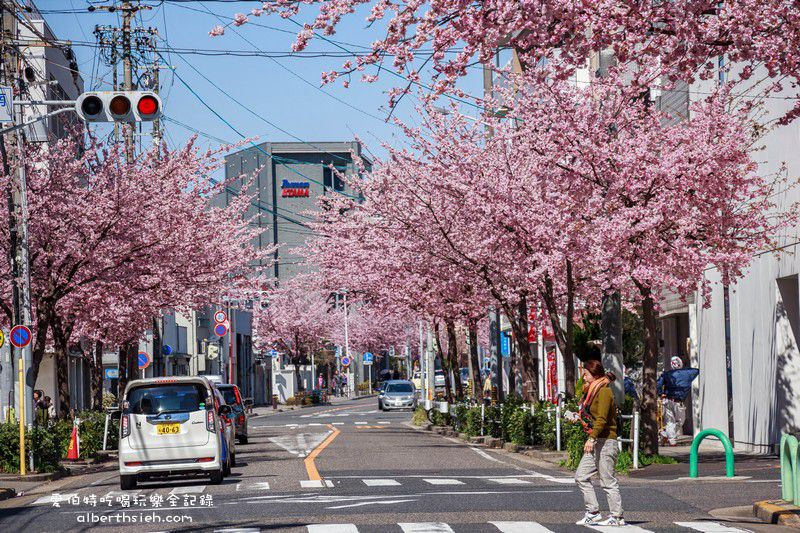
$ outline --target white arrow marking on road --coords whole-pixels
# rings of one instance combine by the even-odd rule
[[[453,533],[453,531],[448,524],[444,523],[397,523],[405,533]]]
[[[357,527],[353,524],[315,524],[307,526],[308,533],[358,533]]]
[[[323,433],[303,433],[284,435],[267,439],[290,453],[300,456],[305,456],[308,452],[308,450],[316,448],[320,443],[324,441],[331,432],[327,431]]]
[[[698,531],[710,533],[743,533],[749,531],[737,528],[716,522],[675,522],[676,525],[689,528]]]
[[[488,522],[490,523],[503,533],[554,533],[549,529],[536,522]]]

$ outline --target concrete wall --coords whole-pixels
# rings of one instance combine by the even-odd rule
[[[800,356],[798,352],[798,307],[797,275],[800,270],[797,227],[774,236],[780,249],[776,252],[765,252],[755,257],[747,272],[730,286],[730,313],[734,430],[733,439],[739,448],[767,451],[778,443],[782,431],[797,430],[800,425]],[[696,427],[715,428],[728,432],[726,387],[724,303],[719,273],[710,269],[705,275],[712,287],[710,303],[704,308],[699,297],[690,314],[690,328],[693,332],[693,359],[700,369],[695,410]],[[796,121],[787,126],[778,127],[768,132],[758,144],[764,149],[753,153],[763,176],[786,177],[795,182],[800,174],[800,152],[798,148],[800,125]],[[775,211],[786,212],[800,197],[797,190],[776,182],[775,192],[770,199],[776,203]],[[773,98],[766,101],[760,121],[764,122],[782,115],[794,101]],[[709,86],[697,85],[692,88],[692,99],[704,98]],[[786,166],[785,173],[779,171],[784,162]]]

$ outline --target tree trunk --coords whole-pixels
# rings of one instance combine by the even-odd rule
[[[482,380],[481,363],[478,351],[478,341],[477,320],[471,319],[468,324],[470,357],[472,362],[472,369],[473,373],[472,378],[473,382],[472,391],[472,395],[475,400],[479,401],[482,390]]]
[[[655,306],[650,289],[637,284],[642,296],[642,306],[644,327],[645,347],[643,358],[642,381],[641,418],[642,434],[645,453],[652,454],[658,453],[658,441],[659,427],[657,417],[657,366],[659,345],[657,331]]]
[[[54,360],[56,369],[59,409],[59,416],[66,419],[70,413],[71,404],[70,400],[69,377],[68,348],[70,328],[65,328],[59,317],[52,317],[51,321],[53,334]]]
[[[434,335],[436,351],[441,362],[443,373],[445,377],[445,395],[448,402],[453,402],[451,384],[449,379],[450,369],[450,362],[444,354],[441,346],[439,332],[439,323],[434,320]],[[435,362],[434,364],[434,390],[435,388]]]
[[[47,332],[50,325],[49,317],[52,313],[46,308],[38,310],[32,350],[31,374],[34,385],[37,381],[41,363],[45,354],[47,341]]]
[[[128,360],[126,345],[124,344],[118,347],[118,367],[117,390],[117,404],[121,406],[123,397],[123,394],[128,382],[127,370]]]
[[[458,355],[457,344],[456,327],[454,321],[450,320],[446,320],[446,327],[448,339],[448,357],[452,366],[454,367],[455,392],[457,400],[462,400],[464,396],[461,380],[461,375]]]
[[[574,283],[571,260],[567,260],[566,264],[567,286],[567,298],[566,325],[564,349],[562,352],[565,375],[565,394],[567,398],[571,398],[575,396],[575,384],[576,380],[574,354]]]
[[[103,345],[102,341],[96,341],[92,349],[92,356],[89,357],[90,363],[91,381],[92,403],[92,408],[96,410],[102,410],[103,386],[103,373],[102,365]]]
[[[138,365],[138,341],[134,340],[131,340],[124,344],[127,356],[127,372],[128,382],[139,379],[141,374]]]
[[[516,310],[507,310],[510,322],[513,330],[521,367],[521,372],[524,386],[523,388],[527,393],[524,398],[526,402],[532,402],[538,400],[539,396],[538,386],[539,382],[538,369],[539,369],[538,356],[529,340],[529,329],[527,297],[523,294],[516,306]]]

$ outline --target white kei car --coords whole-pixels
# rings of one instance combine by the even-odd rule
[[[228,451],[229,438],[223,417],[230,415],[230,405],[215,405],[215,391],[210,382],[204,376],[185,376],[144,379],[130,382],[125,389],[120,422],[119,459],[120,485],[123,490],[135,489],[138,479],[176,475],[199,474],[209,475],[212,484],[219,484],[230,469],[231,455]]]

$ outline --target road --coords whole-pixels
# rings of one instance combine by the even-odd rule
[[[118,474],[105,472],[67,478],[48,484],[45,489],[0,503],[0,520],[3,532],[78,531],[101,528],[105,531],[279,531],[320,533],[385,532],[562,532],[586,530],[573,524],[582,514],[582,500],[568,473],[541,467],[515,454],[480,448],[411,428],[409,412],[378,412],[374,398],[269,415],[250,420],[250,444],[237,446],[237,466],[221,486],[209,485],[206,478],[140,484],[136,491],[120,492]],[[622,492],[629,527],[610,529],[629,532],[752,531],[782,531],[781,527],[726,523],[708,514],[712,509],[745,505],[775,493],[777,479],[705,482],[623,479]]]

